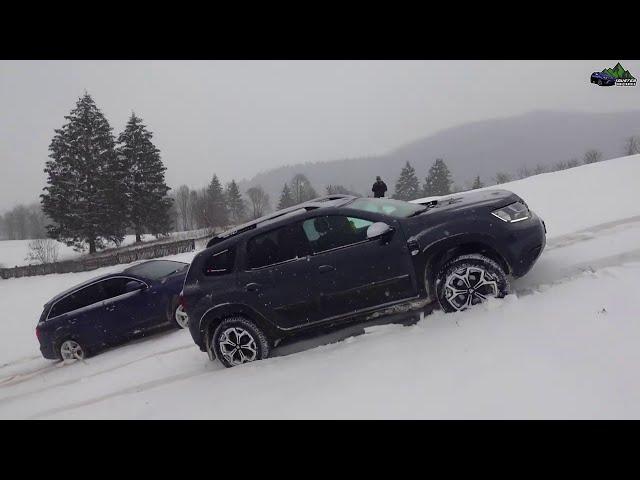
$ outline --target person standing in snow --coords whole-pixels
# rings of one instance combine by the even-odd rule
[[[373,184],[372,189],[375,198],[380,198],[385,196],[385,192],[387,191],[387,187],[384,181],[382,181],[380,176],[376,176],[376,182]]]

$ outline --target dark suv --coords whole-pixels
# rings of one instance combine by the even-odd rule
[[[545,226],[520,197],[506,190],[491,190],[452,196],[419,204],[381,198],[377,199],[338,195],[328,196],[273,213],[212,238],[205,249],[194,257],[185,280],[182,301],[190,320],[189,328],[194,341],[213,361],[216,357],[228,367],[268,357],[270,351],[282,338],[301,331],[358,319],[401,305],[437,302],[446,312],[461,311],[490,297],[502,297],[509,292],[508,276],[522,276],[532,267],[545,245]]]

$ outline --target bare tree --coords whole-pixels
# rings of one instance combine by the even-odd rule
[[[189,194],[189,199],[188,214],[189,212],[188,230],[202,228],[205,226],[204,223],[200,223],[203,215],[199,215],[199,211],[202,206],[202,200],[196,190],[191,190]]]
[[[579,166],[579,161],[577,158],[573,158],[567,162],[567,168],[574,168],[578,166]]]
[[[632,136],[627,139],[626,144],[626,155],[632,155],[639,154],[640,152],[640,137],[638,136]]]
[[[49,238],[44,239],[36,239],[29,242],[28,247],[28,253],[25,260],[30,261],[34,261],[42,264],[53,263],[58,260],[59,252],[59,246],[58,242]]]
[[[564,170],[568,168],[568,163],[564,161],[559,161],[554,164],[551,171],[559,171]]]
[[[292,179],[289,185],[294,202],[294,204],[298,204],[312,199],[318,196],[315,190],[306,176],[302,174],[296,174]]]
[[[191,229],[191,214],[190,191],[189,187],[186,185],[182,185],[177,189],[175,202],[176,206],[179,224],[182,231],[186,231]]]
[[[522,166],[518,171],[517,176],[518,174],[518,179],[523,179],[528,177],[532,175],[532,173],[526,166]]]
[[[255,219],[263,216],[266,211],[269,207],[269,197],[266,193],[261,186],[256,186],[248,189],[246,193],[249,198],[252,211],[252,218]]]
[[[595,149],[590,149],[585,153],[584,158],[584,164],[588,164],[595,163],[601,161],[603,157],[601,152]]]
[[[547,167],[544,166],[540,164],[539,164],[534,168],[533,173],[535,175],[537,175],[548,172],[547,171]]]
[[[511,181],[511,178],[509,174],[502,172],[498,172],[500,173],[497,173],[494,180],[495,180],[496,184],[501,184],[506,183]]]

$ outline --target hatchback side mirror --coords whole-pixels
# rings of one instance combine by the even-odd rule
[[[372,239],[380,238],[385,235],[393,231],[393,227],[383,222],[376,222],[369,226],[367,230],[367,238],[371,240]]]

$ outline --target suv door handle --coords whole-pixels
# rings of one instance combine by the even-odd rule
[[[322,265],[318,267],[318,270],[322,273],[333,271],[336,270],[334,269],[336,268],[331,265]]]
[[[255,291],[255,292],[259,291],[260,287],[260,285],[256,283],[250,283],[246,285],[245,286],[246,291]]]
[[[106,311],[113,312],[111,311],[115,311],[116,307],[114,304],[110,304],[112,305],[108,305],[105,307]]]

